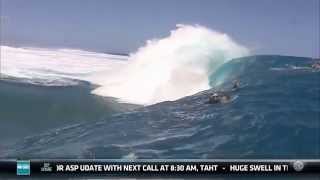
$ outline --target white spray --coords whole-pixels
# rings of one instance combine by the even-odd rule
[[[122,101],[147,105],[169,100],[175,100],[209,88],[209,81],[208,76],[220,66],[233,58],[248,55],[248,50],[244,47],[236,43],[225,34],[219,33],[198,25],[193,26],[189,25],[178,25],[176,30],[171,31],[170,36],[162,39],[156,39],[148,41],[145,46],[140,48],[137,52],[132,54],[128,57],[122,56],[116,56],[79,50],[61,49],[50,49],[18,48],[1,46],[2,73],[16,77],[44,79],[55,78],[73,78],[88,81],[100,86],[91,93],[103,96],[110,96],[118,98]]]
[[[105,77],[101,87],[92,92],[96,94],[117,97],[125,101],[140,104],[153,104],[159,102],[170,100],[175,100],[185,96],[190,95],[209,88],[209,74],[216,70],[219,66],[233,58],[247,55],[249,50],[237,44],[226,35],[218,32],[212,31],[202,26],[178,25],[176,30],[171,31],[170,36],[162,39],[149,40],[147,44],[129,57],[129,64],[117,74],[113,76]]]

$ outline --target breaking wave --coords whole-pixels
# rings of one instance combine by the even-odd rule
[[[7,75],[21,78],[36,79],[42,79],[47,83],[48,79],[69,78],[84,80],[100,86],[91,93],[103,96],[110,96],[118,98],[123,101],[134,103],[147,105],[170,100],[175,100],[210,88],[209,83],[209,76],[218,68],[223,64],[234,58],[249,55],[248,49],[243,46],[238,44],[227,35],[219,32],[214,31],[199,25],[177,25],[177,28],[171,32],[169,36],[161,39],[155,39],[147,41],[146,45],[138,49],[138,51],[127,56],[121,56],[89,52],[80,50],[58,49],[15,48],[11,47],[1,46],[2,73]]]

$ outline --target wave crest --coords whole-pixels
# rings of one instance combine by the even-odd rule
[[[169,36],[161,39],[155,39],[147,41],[146,45],[140,48],[129,56],[121,56],[91,52],[81,50],[63,49],[17,48],[13,47],[1,46],[2,73],[6,75],[21,78],[30,79],[30,81],[41,81],[45,84],[64,78],[68,78],[88,81],[100,86],[91,93],[103,96],[111,96],[127,102],[147,105],[170,100],[175,100],[209,88],[209,78],[221,65],[234,58],[248,55],[248,49],[232,40],[228,35],[214,31],[199,25],[177,25],[177,28],[171,32]]]
[[[225,34],[211,30],[205,27],[198,25],[183,25],[179,24],[175,30],[171,31],[170,36],[160,39],[155,39],[147,41],[146,45],[140,48],[137,52],[130,55],[128,65],[123,69],[117,73],[107,77],[101,78],[101,75],[95,77],[102,86],[94,90],[93,93],[104,96],[111,96],[119,98],[124,101],[133,103],[144,104],[153,104],[159,102],[170,100],[175,100],[195,93],[210,88],[209,83],[209,75],[226,62],[234,58],[248,55],[248,49],[238,44]]]

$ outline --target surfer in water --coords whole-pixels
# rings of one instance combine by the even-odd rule
[[[311,67],[316,70],[320,70],[320,61],[316,62],[314,64],[313,63]]]
[[[231,98],[231,94],[230,96],[229,93],[225,92],[215,92],[209,96],[209,103],[212,104],[222,103],[226,103],[230,102]],[[240,86],[240,84],[239,80],[235,80],[233,83],[232,91],[233,91],[237,90]]]
[[[232,91],[233,89],[233,91],[238,89],[240,87],[240,83],[239,80],[235,80],[233,83]]]
[[[212,95],[210,95],[209,99],[209,103],[211,104],[226,103],[230,101],[231,97],[231,96],[225,93],[221,92],[217,92],[213,93]]]

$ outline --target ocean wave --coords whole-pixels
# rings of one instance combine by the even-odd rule
[[[118,73],[105,79],[102,86],[92,92],[99,95],[104,95],[116,97],[128,102],[147,105],[170,100],[175,100],[210,88],[209,83],[209,76],[220,66],[231,59],[242,56],[248,55],[248,49],[234,42],[228,35],[214,31],[202,26],[197,25],[193,26],[189,25],[178,25],[177,29],[173,30],[169,36],[161,39],[155,39],[147,41],[146,45],[140,48],[137,52],[130,55],[128,65]]]
[[[164,101],[175,100],[210,88],[209,82],[209,78],[212,73],[223,64],[234,58],[248,55],[249,51],[243,46],[238,44],[227,35],[198,25],[177,25],[177,29],[174,29],[169,36],[161,39],[155,39],[147,41],[146,45],[138,49],[138,51],[127,56],[114,55],[90,52],[81,50],[63,49],[16,48],[5,46],[1,46],[2,62],[2,73],[10,76],[33,80],[42,81],[42,85],[47,83],[51,85],[59,79],[68,78],[88,81],[99,86],[99,87],[91,92],[97,95],[115,97],[123,101],[132,103],[149,105]]]
[[[221,77],[225,77],[225,83],[218,87],[232,97],[233,101],[223,104],[208,104],[208,96],[217,89],[208,90],[174,101],[158,103],[154,105],[137,108],[131,111],[117,113],[107,117],[101,117],[95,121],[76,122],[69,126],[65,125],[60,128],[51,130],[24,138],[6,147],[0,155],[3,158],[13,158],[17,157],[26,159],[35,158],[136,158],[146,159],[167,158],[183,159],[188,158],[293,158],[319,158],[319,80],[319,72],[294,70],[286,71],[271,71],[270,67],[286,67],[287,65],[301,67],[309,67],[312,62],[310,58],[305,58],[281,56],[252,56],[244,58],[235,59],[230,62],[223,64],[213,76],[217,78],[212,82],[220,82]],[[236,77],[241,83],[239,90],[232,90],[232,81]]]

